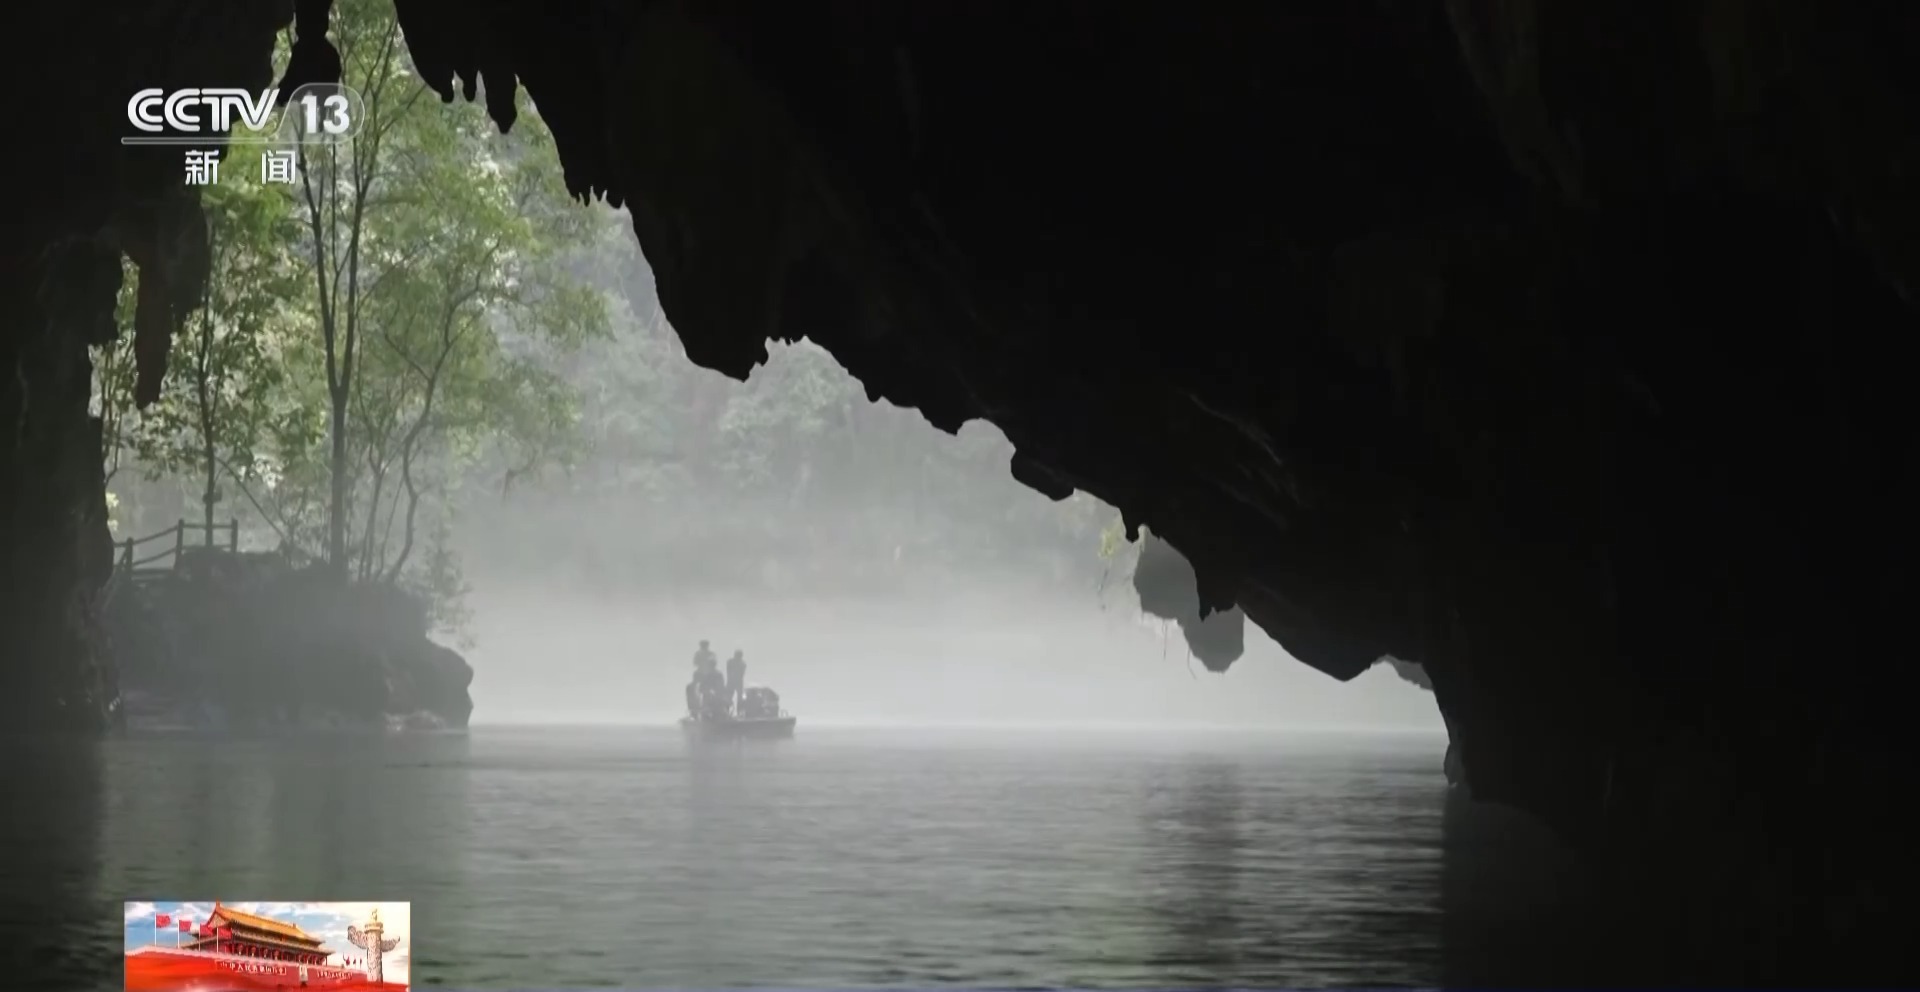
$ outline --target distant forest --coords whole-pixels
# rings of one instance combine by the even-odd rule
[[[1102,533],[1118,516],[1084,494],[1056,504],[1011,478],[1011,446],[994,427],[975,422],[953,437],[931,427],[918,412],[869,401],[862,387],[822,349],[808,342],[769,345],[769,359],[744,384],[691,364],[660,311],[650,274],[622,218],[583,276],[613,299],[612,333],[548,358],[579,404],[577,448],[569,466],[503,485],[497,499],[473,499],[469,519],[486,521],[462,545],[492,562],[521,564],[531,573],[558,568],[582,580],[628,586],[729,587],[885,592],[907,575],[923,578],[1026,573],[1093,586],[1102,568]]]

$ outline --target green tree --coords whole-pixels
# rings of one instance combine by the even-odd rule
[[[208,187],[202,198],[208,233],[210,266],[201,306],[174,343],[171,367],[160,400],[143,413],[132,440],[141,460],[151,473],[195,474],[199,479],[205,542],[214,543],[216,507],[224,499],[220,482],[224,476],[243,488],[256,467],[257,448],[266,431],[273,395],[285,377],[275,348],[302,325],[304,314],[288,304],[296,295],[302,271],[294,250],[297,225],[286,196],[273,187],[233,180]],[[236,177],[257,174],[262,148],[237,144],[223,163]]]
[[[532,114],[509,144],[486,132],[476,115],[448,114],[435,105],[389,139],[397,186],[405,190],[370,229],[384,252],[411,263],[382,272],[361,313],[367,337],[354,392],[354,441],[367,482],[357,555],[360,577],[397,580],[417,547],[422,503],[431,493],[444,508],[454,482],[497,450],[508,453],[509,471],[529,472],[563,446],[572,429],[572,404],[562,381],[513,351],[516,340],[568,350],[607,331],[606,307],[600,294],[572,278],[557,259],[592,231],[587,212],[569,201],[536,144],[543,136]]]
[[[341,56],[343,83],[362,95],[364,102],[357,131],[352,141],[311,149],[303,142],[298,163],[314,291],[313,310],[320,334],[328,410],[328,476],[326,561],[343,577],[349,573],[348,542],[354,474],[350,453],[349,422],[360,355],[359,331],[367,296],[380,275],[367,262],[383,263],[384,272],[404,270],[409,260],[370,237],[369,227],[383,208],[396,199],[388,188],[392,170],[383,153],[393,132],[419,104],[425,89],[408,69],[392,5],[381,0],[342,0],[334,4],[331,36]]]
[[[212,271],[202,307],[181,331],[163,395],[145,414],[133,413],[130,338],[95,350],[95,404],[104,425],[101,456],[109,473],[129,457],[145,470],[114,484],[159,511],[184,514],[195,495],[176,491],[189,479],[207,525],[230,487],[289,550],[324,560],[344,578],[406,584],[426,594],[439,620],[458,625],[464,584],[449,537],[460,499],[573,460],[580,450],[577,393],[555,367],[581,344],[605,336],[609,320],[606,293],[580,278],[579,258],[613,223],[611,211],[570,201],[549,137],[529,104],[511,136],[500,136],[477,104],[439,105],[411,72],[391,6],[383,0],[342,0],[334,5],[332,38],[342,53],[345,82],[363,97],[359,128],[347,144],[300,147],[294,188],[250,182],[258,162],[245,146],[230,152],[222,182],[205,190]],[[124,291],[122,325],[131,320],[132,282]]]
[[[443,533],[457,481],[485,466],[523,475],[565,454],[575,425],[570,390],[549,369],[527,357],[532,344],[561,351],[606,331],[606,309],[600,293],[574,280],[560,261],[604,220],[569,201],[539,118],[526,106],[512,137],[501,137],[477,105],[441,106],[411,72],[391,6],[379,0],[345,0],[335,5],[333,38],[342,55],[344,79],[365,101],[357,133],[349,143],[308,150],[302,157],[300,198],[311,265],[314,342],[288,351],[323,372],[322,418],[305,402],[285,405],[275,423],[281,500],[295,533],[306,533],[315,506],[325,506],[324,557],[345,577],[400,581],[424,535]],[[323,500],[305,490],[322,477],[328,486]],[[324,454],[314,450],[323,424]]]

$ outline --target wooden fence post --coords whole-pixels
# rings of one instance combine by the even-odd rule
[[[229,549],[230,553],[237,553],[238,547],[238,525],[237,518],[230,518],[229,531]]]
[[[178,568],[184,549],[184,538],[186,522],[182,517],[176,527],[176,537],[174,567]]]
[[[129,536],[123,543],[122,564],[130,573],[133,567],[135,540]]]

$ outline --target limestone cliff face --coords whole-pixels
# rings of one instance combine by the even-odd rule
[[[0,547],[5,550],[0,591],[0,628],[12,632],[0,652],[0,721],[25,728],[102,728],[114,695],[112,664],[95,640],[98,591],[111,566],[98,421],[86,416],[90,385],[85,362],[86,343],[113,333],[112,295],[120,282],[118,250],[81,240],[40,246],[46,255],[32,260],[22,251],[10,251],[0,263],[0,292],[8,331],[0,343],[0,463]],[[102,288],[107,300],[104,313],[98,304]],[[89,286],[111,274],[104,287]]]
[[[1911,5],[1699,0],[1664,5],[1408,0],[1141,7],[1000,0],[823,3],[397,0],[418,69],[447,95],[479,74],[504,125],[516,80],[539,102],[574,186],[628,203],[666,308],[695,362],[744,376],[771,338],[813,337],[879,395],[948,427],[987,417],[1019,447],[1015,473],[1045,493],[1094,492],[1182,552],[1201,608],[1236,606],[1305,663],[1346,679],[1386,655],[1420,662],[1433,683],[1473,795],[1527,807],[1611,865],[1624,893],[1684,877],[1692,895],[1666,893],[1632,906],[1728,951],[1711,980],[1740,981],[1843,961],[1864,981],[1888,981],[1903,931],[1882,912],[1917,882],[1895,802],[1916,748],[1901,728],[1914,680],[1905,658],[1917,481],[1907,396],[1916,345],[1916,25]],[[16,471],[67,463],[85,420],[71,388],[81,330],[51,322],[21,285],[8,284],[7,531],[36,577],[62,568],[48,592],[14,577],[5,619],[61,644],[9,669],[85,671],[73,604],[85,598],[86,480],[14,482]],[[292,82],[326,74],[325,0],[307,0]],[[115,118],[126,91],[103,84],[78,120]],[[13,707],[48,713],[74,697],[38,686]],[[101,32],[74,31],[72,44],[107,62]],[[20,434],[21,409],[55,409],[38,433]],[[172,35],[219,35],[179,9]]]

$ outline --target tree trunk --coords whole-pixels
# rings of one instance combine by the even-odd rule
[[[215,448],[213,398],[210,379],[212,375],[212,350],[214,334],[213,278],[208,278],[203,292],[200,340],[195,382],[205,479],[203,495],[204,546],[211,547],[214,542],[214,504],[216,500],[216,453]],[[218,225],[210,221],[208,227],[208,250],[210,258],[218,258]]]
[[[215,539],[215,503],[218,497],[216,489],[216,458],[213,444],[209,441],[204,447],[205,487],[203,498],[205,546],[213,547]]]
[[[331,432],[328,559],[330,567],[343,579],[347,576],[347,563],[346,540],[347,532],[348,452],[346,430],[346,394],[342,390],[331,397]]]

